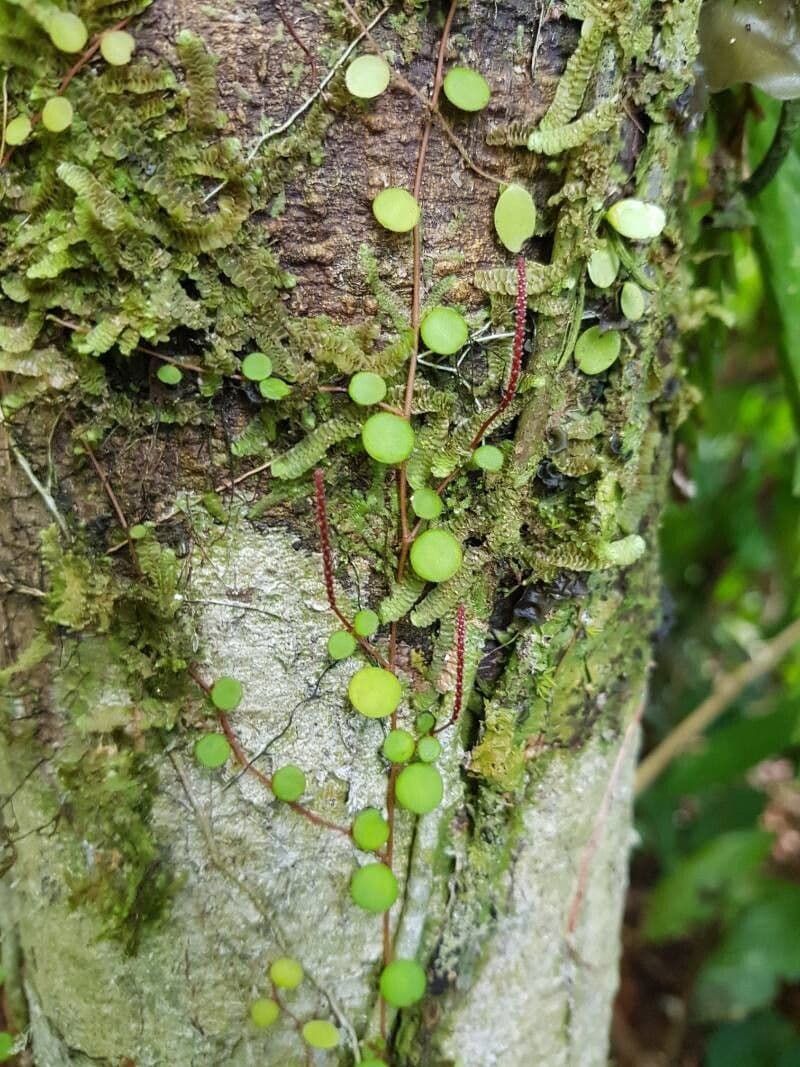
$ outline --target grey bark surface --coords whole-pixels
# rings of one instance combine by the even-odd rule
[[[258,782],[232,771],[219,781],[197,768],[180,742],[162,763],[155,827],[183,881],[164,927],[147,936],[137,956],[128,959],[113,943],[102,941],[90,911],[70,907],[60,886],[61,872],[88,861],[79,844],[28,832],[50,818],[52,800],[33,780],[13,798],[19,855],[5,892],[4,926],[14,926],[21,942],[35,1062],[42,1067],[132,1061],[139,1067],[207,1063],[241,1065],[302,1063],[292,1029],[257,1034],[243,1025],[250,1001],[261,993],[269,960],[285,952],[300,957],[312,982],[291,1003],[300,1015],[333,1012],[346,1034],[362,1033],[373,1006],[374,978],[380,962],[380,918],[363,916],[350,905],[346,886],[354,868],[353,851],[346,839],[322,833],[273,801]],[[630,774],[618,782],[575,938],[566,938],[567,912],[577,887],[579,863],[609,781],[616,752],[615,737],[597,736],[578,754],[557,759],[533,791],[520,846],[503,888],[507,910],[485,943],[486,966],[449,1017],[442,1062],[464,1065],[544,1063],[591,1067],[605,1063],[610,1002],[615,987],[618,937],[630,828]],[[293,549],[291,537],[279,532],[229,536],[230,543],[195,569],[191,595],[203,602],[200,626],[207,665],[212,672],[235,656],[248,697],[236,716],[239,737],[251,753],[270,745],[264,764],[314,759],[308,794],[314,810],[340,821],[367,804],[381,805],[385,784],[376,749],[381,727],[344,711],[340,695],[344,663],[327,672],[321,652],[329,626],[318,557]],[[423,818],[415,843],[415,891],[396,921],[400,926],[399,952],[415,954],[433,886],[428,873],[439,830],[462,799],[456,758],[450,761],[446,802],[440,813]],[[213,602],[235,603],[245,589],[253,610],[231,610]],[[1,780],[15,780],[6,752]],[[400,827],[407,844],[410,821]]]
[[[146,932],[133,956],[105,938],[92,908],[70,900],[72,879],[92,868],[92,846],[71,833],[49,757],[63,742],[71,710],[56,667],[37,674],[47,712],[34,744],[15,742],[14,724],[29,716],[25,700],[9,701],[7,728],[0,736],[0,792],[14,859],[0,881],[0,928],[4,959],[28,1008],[29,1063],[42,1067],[195,1067],[293,1067],[361,1062],[360,1039],[376,1030],[381,923],[351,907],[347,884],[362,856],[344,835],[321,831],[272,798],[259,782],[235,766],[212,776],[192,761],[192,732],[175,731],[158,760],[152,829],[178,881],[165,918]],[[642,704],[659,597],[655,537],[669,451],[669,426],[664,424],[649,511],[643,525],[648,552],[621,576],[606,572],[581,596],[566,594],[564,607],[602,635],[584,661],[556,665],[551,699],[573,726],[563,743],[525,751],[525,789],[517,796],[476,785],[458,731],[444,732],[445,804],[418,822],[400,812],[397,844],[403,885],[391,917],[396,953],[431,963],[432,989],[417,1014],[398,1023],[399,1043],[391,1067],[603,1067],[617,971],[618,937],[631,833],[631,775],[636,745],[628,743],[618,778],[613,777],[626,727]],[[384,727],[354,715],[342,697],[353,663],[329,664],[324,644],[332,628],[311,511],[290,508],[254,523],[245,518],[249,490],[235,494],[226,529],[197,546],[186,536],[182,595],[196,617],[198,670],[209,679],[234,667],[247,696],[235,715],[236,737],[264,771],[294,761],[306,770],[308,807],[344,826],[361,807],[384,804],[386,773],[378,753]],[[328,132],[322,165],[288,187],[285,213],[262,224],[298,280],[292,310],[358,322],[372,307],[356,262],[360,243],[375,239],[369,201],[382,186],[411,183],[423,113],[420,103],[396,92],[378,100],[367,114],[343,113]],[[486,145],[487,129],[513,119],[530,124],[542,117],[580,26],[565,15],[546,24],[535,78],[529,62],[543,11],[522,0],[469,0],[458,13],[449,57],[481,68],[493,86],[492,105],[478,123],[453,122],[475,160],[507,180],[522,175],[543,204],[558,187],[557,177],[530,153]],[[272,4],[221,2],[212,9],[180,0],[158,0],[142,22],[143,40],[158,54],[184,25],[202,35],[219,58],[225,102],[244,135],[251,136],[265,114],[280,122],[309,90],[293,82]],[[425,285],[457,272],[452,298],[475,306],[485,298],[470,284],[475,269],[497,263],[490,218],[497,188],[467,170],[444,138],[434,135],[426,170]],[[110,448],[101,455],[128,516],[167,514],[181,496],[220,481],[205,468],[201,431],[189,427],[137,441],[123,457]],[[309,978],[290,1001],[297,1016],[334,1018],[345,1039],[338,1053],[305,1053],[292,1026],[282,1024],[260,1034],[247,1025],[248,1005],[264,992],[267,964],[280,953],[299,957]],[[2,561],[15,560],[15,582],[38,590],[44,581],[34,540],[50,519],[11,451],[4,452],[9,506],[2,520]],[[510,859],[485,875],[469,869],[474,856],[465,826],[483,804],[498,810],[491,825],[516,820],[505,841]],[[109,517],[109,504],[90,469],[65,462],[61,485],[74,517],[86,523]],[[5,658],[12,661],[34,630],[35,611],[25,593],[12,593],[4,604]],[[411,276],[407,242],[379,235],[382,273],[401,300],[408,301]],[[430,87],[441,20],[430,18],[404,73],[424,90]],[[282,7],[314,50],[331,43],[313,9],[285,2]],[[214,438],[224,446],[249,420],[246,403],[228,399],[220,407]],[[94,696],[99,709],[126,705],[111,659]],[[38,470],[47,467],[47,426],[31,426],[27,447]],[[520,641],[520,670],[532,673],[548,642],[532,637]],[[587,881],[581,884],[581,862],[610,789],[610,799]],[[64,635],[58,659],[92,655],[91,636]],[[644,144],[636,123],[625,120],[624,166],[628,169]],[[576,929],[567,934],[569,910],[585,889]],[[643,404],[644,385],[630,377],[631,405]],[[402,42],[388,29],[382,41],[400,56]],[[520,720],[532,708],[518,704],[508,712]],[[352,572],[345,596],[357,600]]]

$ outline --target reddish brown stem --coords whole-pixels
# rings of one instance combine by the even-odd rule
[[[406,383],[403,411],[406,418],[411,416],[419,350],[419,337],[421,294],[421,220],[412,230],[412,257],[413,267],[412,276],[411,329],[414,336]],[[439,45],[433,87],[428,112],[426,116],[416,165],[413,194],[417,202],[421,200],[424,169],[434,116],[443,82],[443,71],[447,47],[458,0],[451,1]],[[399,483],[399,504],[402,535],[400,556],[398,563],[397,580],[402,580],[405,562],[408,522],[405,466],[400,468]]]
[[[220,726],[237,760],[245,771],[252,774],[272,793],[272,778],[255,766],[234,733],[227,715],[219,709],[217,715]],[[341,826],[326,819],[297,802],[288,802],[288,806],[292,808],[295,812],[317,826],[351,837],[351,830],[347,827]],[[190,665],[187,669],[187,673],[206,695],[210,695],[212,687],[202,679],[196,668]]]
[[[327,510],[323,471],[318,467],[314,472],[315,500],[315,513],[320,536],[321,551],[323,563],[323,571],[327,597],[330,608],[346,630],[352,634],[367,654],[381,666],[390,670],[389,664],[373,645],[354,631],[353,624],[338,607],[335,590],[331,541]]]
[[[476,448],[489,428],[500,415],[508,408],[515,396],[521,375],[524,345],[527,298],[526,262],[524,257],[520,255],[517,260],[517,285],[515,333],[511,366],[507,385],[499,405],[481,425],[471,443],[471,449]]]
[[[311,73],[313,81],[317,82],[317,66],[315,57],[306,44],[302,41],[293,24],[285,14],[280,6],[273,0],[273,4],[278,15],[285,28],[294,41],[307,57],[311,65]]]
[[[433,730],[434,735],[439,733],[458,722],[462,710],[464,683],[464,668],[466,625],[465,606],[461,602],[457,607],[456,620],[456,641],[455,645],[456,657],[456,679],[453,708],[450,718],[446,723]]]

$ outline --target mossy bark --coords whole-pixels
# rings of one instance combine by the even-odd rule
[[[352,907],[347,882],[359,861],[348,838],[303,819],[237,766],[210,774],[193,761],[192,742],[214,720],[197,689],[163,665],[170,651],[206,680],[232,673],[244,684],[245,700],[230,718],[238,740],[266,772],[288,761],[304,767],[307,807],[339,826],[386,796],[381,724],[355,716],[343,697],[353,660],[330,666],[324,644],[332,628],[308,480],[257,474],[232,492],[201,495],[241,470],[228,448],[253,417],[253,398],[240,388],[221,392],[188,425],[136,423],[95,443],[96,458],[128,520],[155,520],[170,557],[108,551],[120,537],[109,496],[51,396],[41,397],[4,441],[8,499],[0,531],[6,662],[19,664],[35,633],[47,633],[51,654],[9,676],[0,757],[5,873],[0,882],[0,927],[10,1020],[28,1040],[27,1061],[38,1066],[357,1063],[380,1034],[376,981],[383,954],[381,921]],[[430,983],[423,1003],[389,1020],[391,1067],[600,1067],[605,1064],[628,848],[635,719],[644,701],[659,599],[656,535],[668,476],[672,432],[684,403],[674,318],[684,295],[679,217],[671,214],[668,242],[630,252],[629,270],[652,288],[648,313],[619,364],[599,389],[561,357],[582,309],[585,255],[596,240],[604,206],[624,193],[675,206],[680,198],[681,95],[690,81],[697,3],[532,5],[521,0],[470,0],[458,6],[447,56],[482,70],[493,89],[492,105],[479,118],[447,117],[471,160],[504,181],[525,180],[544,217],[530,259],[548,264],[548,283],[529,289],[537,334],[509,431],[509,474],[462,499],[471,580],[455,593],[469,604],[468,701],[461,723],[442,732],[445,803],[421,820],[398,814],[395,866],[402,893],[392,913],[394,952],[424,962]],[[397,89],[367,107],[349,105],[334,80],[316,163],[290,176],[273,213],[250,220],[298,282],[286,299],[298,336],[307,317],[326,314],[339,326],[358,326],[408,307],[412,274],[409,240],[376,231],[369,203],[381,186],[411,184],[425,112],[418,100]],[[286,2],[279,9],[319,59],[314,73],[273,7],[226,1],[211,7],[157,0],[137,29],[142,46],[156,53],[188,26],[218,55],[223,105],[248,139],[264,114],[281,123],[354,33],[342,8]],[[505,293],[510,258],[496,245],[491,222],[497,186],[474,173],[435,122],[424,174],[423,293],[453,274],[447,299],[477,310],[491,292],[498,329],[514,325]],[[346,609],[377,605],[391,582],[392,480],[369,468],[343,432],[331,453],[330,506],[340,596]],[[620,128],[593,132],[554,163],[519,146],[519,131],[536,126],[548,107],[584,24],[594,17],[606,28],[586,74],[586,107],[616,85]],[[267,964],[283,953],[299,957],[309,978],[288,1000],[297,1018],[331,1017],[344,1038],[336,1053],[310,1053],[288,1020],[261,1034],[248,1024],[248,1004],[268,992]],[[452,702],[452,611],[428,597],[399,631],[401,661],[412,686],[425,676]],[[407,4],[374,30],[406,77],[424,93],[430,88],[442,24],[440,6]],[[458,396],[462,422],[490,403],[476,381],[448,380],[438,388]],[[131,691],[131,676],[152,664],[160,619],[166,644],[145,702]],[[51,531],[43,569],[37,537],[56,511],[77,542],[68,550]],[[593,293],[594,309],[606,323],[619,314],[602,293]],[[471,369],[502,383],[501,355]],[[287,451],[266,443],[249,463]],[[136,601],[135,586],[148,580],[148,600]]]

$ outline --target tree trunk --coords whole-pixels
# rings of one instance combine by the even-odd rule
[[[355,1063],[379,1051],[389,1065],[598,1067],[606,1062],[630,828],[631,773],[659,603],[656,531],[669,471],[672,432],[686,403],[675,347],[686,282],[680,263],[680,156],[698,2],[529,5],[518,0],[467,0],[456,6],[443,56],[482,71],[493,91],[488,109],[469,116],[445,104],[432,118],[421,180],[421,304],[460,304],[481,335],[454,374],[419,365],[412,407],[419,459],[409,461],[410,490],[454,472],[442,518],[466,548],[462,570],[444,586],[405,585],[406,611],[392,612],[399,518],[394,469],[375,465],[355,443],[365,413],[334,392],[354,370],[378,368],[390,384],[386,402],[401,408],[414,339],[412,239],[378,228],[369,206],[383,186],[412,187],[447,9],[409,2],[375,21],[374,38],[406,81],[366,104],[349,99],[339,68],[326,92],[207,198],[216,171],[192,171],[194,221],[241,194],[249,208],[228,234],[197,250],[144,228],[166,257],[125,263],[103,301],[115,313],[116,289],[150,293],[174,270],[192,304],[214,306],[209,322],[178,311],[175,294],[150,333],[131,320],[101,352],[79,348],[102,318],[96,306],[40,294],[51,314],[35,347],[57,346],[72,370],[5,414],[7,504],[2,523],[7,710],[0,747],[6,861],[0,896],[7,1015],[36,1066]],[[266,114],[275,128],[289,119],[361,30],[341,5],[156,2],[133,27],[141,52],[185,71],[189,130],[213,145],[216,100],[186,42],[173,53],[176,32],[188,26],[218,58],[219,103],[248,152]],[[353,905],[347,883],[370,857],[317,817],[347,829],[360,808],[394,806],[394,780],[380,751],[387,724],[356,714],[345,693],[361,655],[331,664],[325,641],[338,624],[328,601],[311,469],[324,470],[337,603],[346,617],[380,605],[384,626],[372,641],[407,687],[397,723],[413,731],[418,712],[437,715],[445,798],[429,815],[395,810],[393,868],[401,889],[388,924]],[[471,436],[504,396],[515,328],[516,259],[497,242],[491,220],[500,180],[532,191],[540,220],[527,250],[525,360],[520,389],[488,433],[506,452],[500,473],[469,470]],[[58,176],[117,241],[162,207],[180,230],[178,201],[117,176],[170,150],[170,134],[88,168],[135,217],[114,228],[74,175]],[[585,278],[586,260],[604,232],[603,211],[624,195],[668,208],[666,237],[622,245],[623,269],[610,289]],[[282,998],[291,1013],[263,1032],[248,1022],[251,1001],[272,995],[266,969],[283,954],[301,960],[307,978]],[[621,357],[603,374],[582,374],[571,354],[581,320],[623,328]],[[390,957],[420,960],[428,976],[424,999],[398,1013],[380,1002],[377,977]],[[258,346],[293,388],[285,406],[263,404],[254,387],[234,377],[239,356]],[[241,756],[266,775],[291,762],[307,776],[301,810],[280,802]],[[240,759],[210,772],[192,754],[201,731],[229,730]],[[242,682],[245,698],[219,723],[201,688],[226,674]],[[332,1019],[343,1039],[336,1052],[310,1051],[297,1031],[310,1018]],[[164,363],[153,351],[205,369],[199,379],[186,369],[179,403],[154,374]],[[649,288],[644,318],[624,322],[616,298],[626,277]],[[456,611],[466,609],[463,715],[448,727],[457,693]],[[87,67],[72,82],[76,112],[102,98],[104,82]],[[26,371],[7,345],[11,392]],[[121,524],[151,523],[140,540],[121,536]],[[525,147],[547,113],[544,141]],[[377,19],[378,6],[359,4],[360,19]],[[99,360],[107,372],[102,391],[92,385]],[[8,164],[24,178],[24,148]],[[314,70],[293,36],[317,57]]]

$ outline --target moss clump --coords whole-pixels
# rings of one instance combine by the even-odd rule
[[[90,903],[100,913],[104,935],[119,940],[128,954],[136,953],[144,928],[162,918],[175,885],[174,877],[150,827],[151,798],[157,782],[152,756],[135,753],[123,745],[105,745],[68,753],[58,764],[58,774],[70,812],[70,826],[77,840],[88,842],[93,848],[93,862],[90,873],[72,876],[69,880],[72,905]]]

